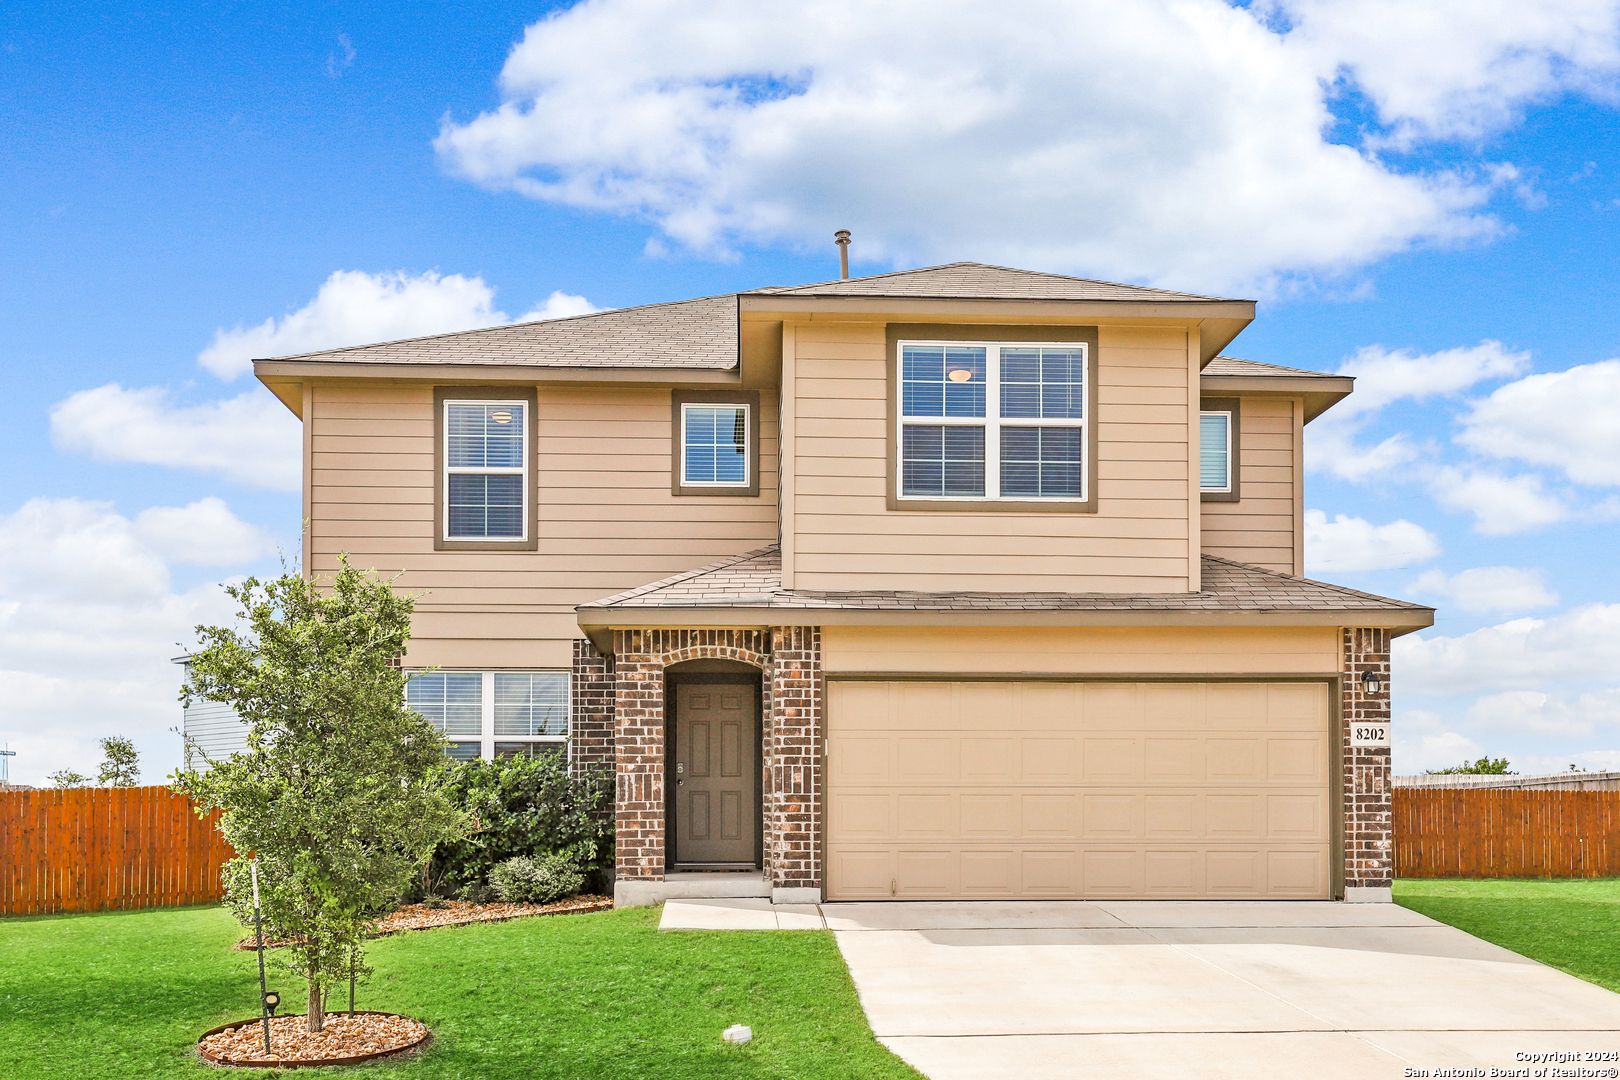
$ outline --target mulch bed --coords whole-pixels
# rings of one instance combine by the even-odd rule
[[[255,1067],[352,1064],[382,1056],[408,1051],[424,1043],[431,1036],[428,1028],[417,1020],[394,1014],[358,1011],[352,1018],[345,1013],[327,1013],[323,1033],[309,1034],[305,1015],[284,1015],[271,1018],[270,1054],[265,1053],[262,1023],[257,1019],[233,1023],[205,1034],[198,1042],[199,1057],[214,1064]]]
[[[477,905],[469,901],[445,900],[442,907],[430,908],[424,904],[407,905],[385,916],[379,923],[377,935],[381,936],[410,931],[536,916],[583,913],[610,909],[613,905],[612,897],[597,895],[582,895],[549,904],[490,903]],[[256,940],[250,936],[237,942],[235,948],[240,951],[256,949]],[[292,942],[281,940],[265,942],[267,947],[280,947]]]

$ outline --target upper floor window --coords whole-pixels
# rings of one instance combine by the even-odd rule
[[[692,487],[706,486],[744,488],[750,486],[750,406],[746,404],[720,404],[686,403],[681,406],[681,486]]]
[[[1088,347],[1085,343],[900,342],[899,347],[899,495],[900,499],[1083,501],[1087,499]]]
[[[553,749],[564,742],[569,734],[571,677],[568,671],[471,671],[435,672],[410,678],[406,686],[407,704],[448,737],[448,755],[456,760],[531,755]]]
[[[521,541],[527,539],[529,472],[527,401],[444,401],[444,538],[448,540]]]
[[[1206,412],[1200,414],[1200,489],[1205,492],[1229,492],[1231,488],[1231,414],[1227,412]]]

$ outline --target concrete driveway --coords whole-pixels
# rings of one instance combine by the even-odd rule
[[[1101,1077],[1272,1080],[1465,1076],[1566,1076],[1616,1076],[1620,1060],[1620,997],[1400,907],[1384,904],[1131,902],[825,904],[773,909],[767,900],[667,903],[662,924],[667,928],[799,929],[825,926],[834,933],[879,1040],[933,1080],[971,1080]],[[1527,1060],[1520,1055],[1574,1055]]]

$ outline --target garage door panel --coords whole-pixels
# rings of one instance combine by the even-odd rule
[[[1329,890],[1331,819],[1327,693],[1319,684],[847,683],[829,681],[828,876],[831,899],[1035,897],[1324,898]]]

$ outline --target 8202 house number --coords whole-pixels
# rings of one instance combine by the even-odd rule
[[[1351,746],[1386,747],[1391,746],[1389,725],[1385,723],[1352,723],[1351,728]]]

